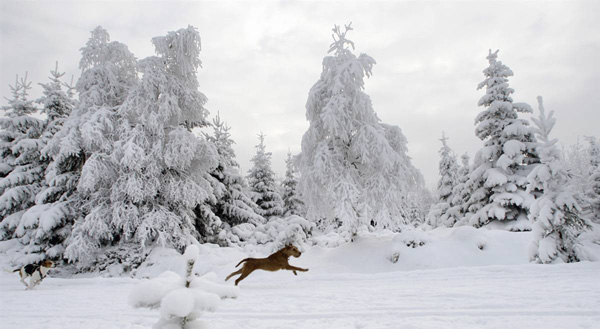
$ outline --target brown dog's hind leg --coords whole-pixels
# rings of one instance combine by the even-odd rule
[[[226,277],[225,281],[228,281],[232,276],[242,273],[243,269],[241,269],[232,273]]]
[[[249,268],[246,266],[245,265],[242,269],[242,274],[237,280],[236,278],[235,285],[237,286],[240,281],[242,280],[254,271],[254,268]]]

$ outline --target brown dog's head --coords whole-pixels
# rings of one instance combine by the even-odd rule
[[[50,260],[44,260],[41,264],[42,267],[46,267],[49,268],[54,267],[54,262]]]
[[[301,256],[301,252],[298,249],[298,248],[291,244],[287,245],[286,245],[283,250],[288,257],[291,256],[297,257]]]

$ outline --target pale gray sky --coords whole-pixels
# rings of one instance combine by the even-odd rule
[[[154,54],[150,39],[188,25],[196,26],[201,34],[203,67],[198,73],[200,89],[209,99],[207,106],[213,116],[218,111],[231,127],[238,159],[245,171],[249,169],[259,131],[265,132],[267,148],[272,152],[274,169],[283,176],[286,151],[299,152],[301,139],[308,126],[304,108],[309,89],[320,76],[322,60],[331,42],[331,27],[352,21],[355,29],[347,36],[356,43],[356,53],[367,53],[378,61],[364,91],[371,96],[375,110],[384,122],[400,126],[409,141],[409,152],[415,166],[421,169],[430,187],[437,181],[439,139],[443,129],[450,138],[449,144],[458,155],[467,152],[472,156],[483,144],[475,135],[473,121],[478,112],[477,101],[484,92],[475,90],[483,76],[488,48],[500,49],[499,58],[515,72],[509,84],[515,89],[514,100],[530,103],[536,109],[536,95],[544,96],[546,109],[555,110],[558,119],[554,134],[565,145],[573,144],[579,135],[599,135],[600,113],[600,63],[600,1],[541,2],[443,1],[438,2],[370,1],[366,2],[280,1],[147,2],[101,1],[88,2],[14,1],[0,0],[0,91],[2,96],[9,96],[8,84],[26,70],[34,83],[47,81],[48,72],[58,59],[62,71],[78,76],[79,49],[84,45],[94,27],[100,24],[109,31],[112,40],[123,42],[140,59]],[[41,94],[37,84],[33,95]]]

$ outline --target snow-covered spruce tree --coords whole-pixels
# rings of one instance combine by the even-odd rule
[[[405,195],[410,182],[418,179],[406,153],[406,141],[399,127],[382,124],[373,109],[369,96],[363,91],[365,74],[369,78],[375,60],[364,53],[357,58],[349,48],[355,46],[345,35],[352,29],[349,25],[342,31],[338,25],[333,28],[333,42],[329,50],[333,55],[324,57],[321,77],[311,88],[306,106],[306,115],[310,125],[302,140],[302,149],[297,161],[300,174],[299,189],[307,208],[307,218],[318,223],[322,230],[338,229],[350,239],[360,230],[373,224],[377,227],[395,229],[405,222],[401,200]]]
[[[30,115],[38,111],[31,100],[27,98],[28,92],[31,88],[31,83],[27,81],[27,76],[17,80],[14,86],[10,86],[14,97],[9,100],[9,105],[1,107],[5,114],[0,120],[0,178],[0,239],[10,239],[23,234],[19,229],[23,212],[34,205],[36,195],[41,189],[44,173],[40,161],[40,151],[42,144],[40,137],[43,130],[43,121],[33,117]]]
[[[520,220],[516,223],[512,223],[508,228],[512,230],[527,230],[529,225],[526,220],[527,210],[530,195],[525,192],[527,179],[527,175],[532,167],[527,165],[537,162],[537,157],[535,153],[535,138],[526,120],[518,118],[518,112],[531,113],[532,109],[529,105],[522,103],[513,103],[511,95],[514,91],[508,84],[508,78],[514,74],[509,68],[497,60],[498,51],[490,51],[488,57],[489,67],[484,70],[485,80],[479,84],[478,89],[486,88],[486,93],[479,101],[478,105],[486,108],[474,119],[477,126],[475,131],[477,136],[484,141],[484,147],[476,154],[470,178],[466,183],[467,193],[470,197],[465,207],[468,211],[466,218],[470,225],[477,227],[484,225],[494,220],[506,222]]]
[[[79,100],[59,130],[43,149],[42,154],[50,160],[45,177],[47,187],[36,196],[37,204],[45,204],[43,226],[59,234],[51,238],[51,244],[58,243],[62,237],[70,237],[73,223],[88,213],[90,199],[85,204],[86,197],[76,190],[85,161],[95,153],[107,153],[112,149],[113,141],[111,137],[114,128],[113,117],[117,106],[121,104],[128,90],[137,79],[135,67],[136,61],[125,45],[118,42],[111,42],[107,31],[99,26],[91,32],[91,36],[85,47],[81,48],[82,56],[79,65],[82,72],[75,88],[79,96]],[[69,243],[68,238],[50,253],[58,257],[63,247]],[[68,87],[67,96],[73,98],[72,88]]]
[[[213,127],[214,131],[213,135],[205,134],[206,139],[216,147],[218,158],[218,166],[210,173],[214,179],[212,183],[215,197],[209,202],[212,213],[222,221],[230,226],[234,226],[243,223],[251,223],[256,225],[265,221],[258,213],[258,206],[247,193],[247,188],[246,183],[243,177],[239,172],[239,166],[235,159],[235,153],[232,146],[235,143],[231,137],[230,128],[221,120],[218,114],[213,120]]]
[[[442,147],[439,151],[440,156],[439,169],[440,178],[437,187],[437,191],[439,202],[449,203],[453,197],[453,189],[456,185],[458,180],[458,166],[455,155],[447,144],[448,139],[443,132],[440,140],[442,143]]]
[[[466,153],[461,156],[461,165],[457,177],[457,183],[453,190],[453,196],[451,201],[450,199],[450,208],[445,211],[441,216],[440,222],[442,222],[446,227],[451,227],[458,223],[464,224],[463,221],[466,211],[467,212],[464,206],[469,199],[468,188],[465,186],[469,178],[470,172],[469,155]]]
[[[556,145],[558,139],[550,139],[549,135],[556,122],[552,110],[546,115],[543,105],[541,96],[538,96],[539,110],[540,112],[538,118],[531,118],[536,126],[537,137],[540,143],[538,147],[538,153],[540,157],[541,163],[536,165],[528,177],[527,192],[543,191],[542,195],[535,200],[531,206],[529,216],[531,222],[534,239],[530,252],[531,260],[540,263],[550,263],[558,261],[567,262],[573,262],[581,260],[581,254],[577,238],[589,225],[580,215],[580,208],[577,201],[576,193],[568,189],[568,174],[563,165],[560,151]]]
[[[286,172],[284,181],[282,183],[283,190],[284,214],[285,217],[292,215],[297,215],[302,216],[304,212],[303,210],[304,204],[298,195],[297,188],[298,183],[294,166],[292,154],[289,150],[288,155],[286,161]]]
[[[249,171],[247,177],[252,194],[253,201],[259,206],[259,213],[266,219],[272,216],[282,216],[284,211],[283,206],[283,202],[277,190],[274,173],[271,166],[271,152],[267,152],[264,142],[265,135],[262,132],[258,135],[260,143],[255,146],[257,151],[251,160],[253,166]]]
[[[437,227],[444,224],[442,218],[449,209],[451,205],[450,203],[453,198],[453,188],[457,185],[458,177],[458,166],[455,155],[447,144],[448,137],[446,137],[443,131],[441,140],[442,146],[439,151],[440,159],[438,168],[439,170],[440,178],[437,185],[437,202],[432,206],[431,210],[427,216],[428,220],[428,224],[432,227]]]
[[[56,187],[50,185],[55,181],[48,179],[43,181],[42,189],[36,196],[36,204],[25,212],[20,227],[19,242],[24,245],[24,251],[29,254],[27,262],[32,263],[48,258],[60,259],[64,250],[64,244],[71,231],[71,224],[64,221],[65,217],[61,207],[56,207],[51,201]],[[43,96],[36,101],[43,106],[41,112],[47,114],[41,138],[43,147],[41,151],[40,162],[44,172],[49,171],[48,166],[52,159],[48,144],[62,127],[66,119],[70,114],[75,104],[73,99],[72,86],[65,84],[60,80],[65,74],[58,71],[58,62],[55,69],[50,72],[50,83],[40,84],[43,89]],[[51,174],[46,178],[52,178]],[[63,87],[67,88],[66,92]]]
[[[83,219],[76,222],[70,243],[65,252],[70,260],[84,262],[101,247],[109,245],[130,246],[138,250],[154,246],[164,246],[182,249],[196,234],[196,208],[212,196],[209,173],[217,166],[217,156],[215,148],[204,139],[197,137],[190,131],[194,128],[206,126],[208,112],[204,107],[207,98],[199,91],[196,73],[199,66],[200,36],[193,26],[151,39],[159,57],[153,56],[139,61],[138,66],[143,75],[140,82],[130,90],[124,102],[118,109],[117,125],[114,129],[114,146],[109,154],[96,152],[86,161],[79,184],[78,189],[91,200],[89,214]],[[207,234],[212,234],[222,224],[213,216],[214,222],[204,223]]]

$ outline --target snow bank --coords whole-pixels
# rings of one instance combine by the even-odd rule
[[[533,238],[530,232],[514,232],[466,226],[450,228],[438,228],[428,231],[414,230],[397,233],[388,232],[378,234],[360,233],[353,243],[347,241],[335,233],[310,238],[302,246],[302,256],[290,259],[292,265],[309,268],[311,272],[295,277],[287,271],[270,272],[256,271],[245,280],[258,280],[275,277],[299,280],[306,276],[336,273],[374,273],[462,267],[526,264],[530,263],[528,252]],[[203,274],[193,283],[201,286],[204,291],[215,293],[220,296],[235,297],[235,292],[224,291],[222,286],[213,287],[212,283],[220,283],[229,274],[237,269],[235,265],[241,260],[248,257],[261,258],[273,253],[275,244],[271,243],[255,245],[247,243],[242,246],[221,247],[210,244],[199,245],[198,259],[194,267],[195,273]],[[163,271],[169,270],[183,275],[185,266],[182,258],[174,256],[175,251],[163,250],[155,250],[137,272],[137,277],[156,277]],[[600,224],[594,231],[583,233],[581,240],[590,260],[600,261],[600,232]]]

